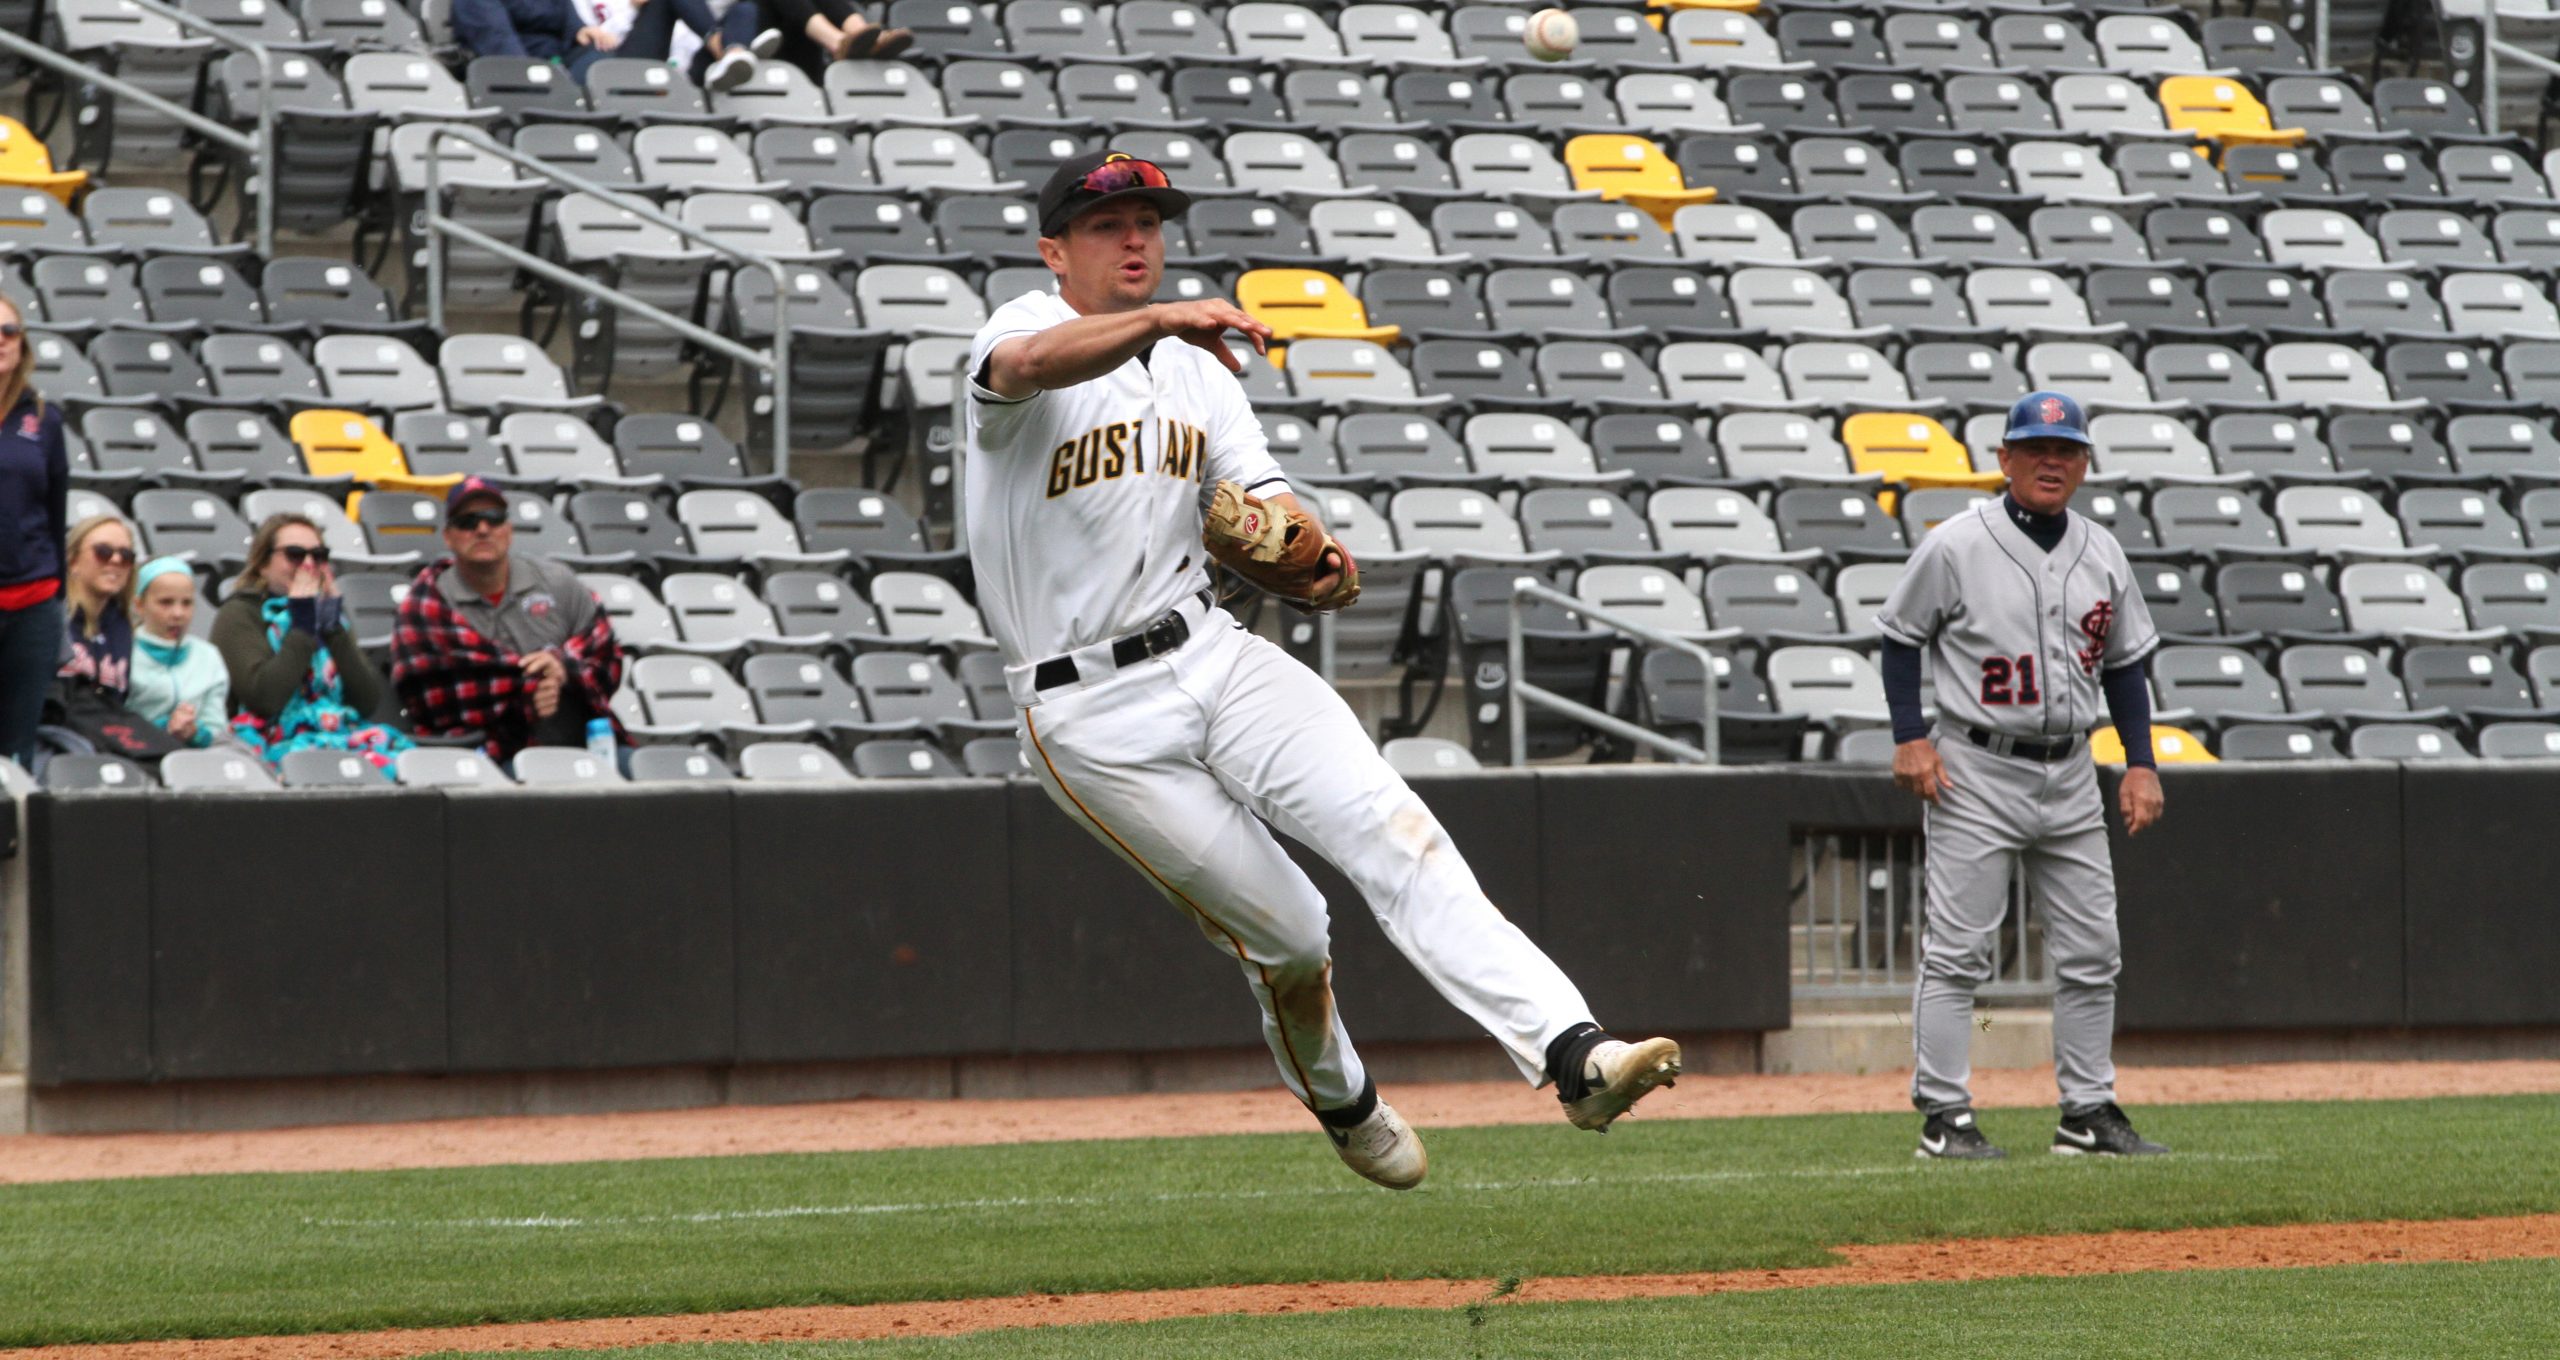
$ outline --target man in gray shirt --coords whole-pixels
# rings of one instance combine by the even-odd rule
[[[413,583],[393,639],[393,680],[418,731],[426,736],[482,731],[493,756],[504,760],[526,745],[584,745],[591,720],[611,720],[610,701],[621,675],[621,653],[601,604],[571,569],[547,558],[515,553],[506,497],[494,484],[473,476],[448,493],[443,539],[452,556],[427,568]]]

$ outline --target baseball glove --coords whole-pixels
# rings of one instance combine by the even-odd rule
[[[1347,550],[1343,550],[1304,511],[1278,509],[1246,493],[1234,482],[1221,480],[1215,488],[1203,531],[1203,547],[1213,559],[1260,589],[1308,612],[1326,612],[1349,607],[1360,595],[1358,568]],[[1334,569],[1326,560],[1329,549],[1339,556],[1340,580],[1320,597],[1313,594],[1316,583]]]

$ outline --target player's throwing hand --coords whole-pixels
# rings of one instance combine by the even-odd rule
[[[1245,334],[1257,354],[1265,354],[1272,329],[1226,299],[1207,298],[1188,302],[1157,304],[1152,309],[1165,335],[1179,339],[1208,351],[1232,372],[1243,373],[1243,363],[1223,339],[1229,329]]]
[[[1953,789],[1953,785],[1944,768],[1934,743],[1926,737],[1898,744],[1895,751],[1892,768],[1896,785],[1935,805],[1942,791]]]

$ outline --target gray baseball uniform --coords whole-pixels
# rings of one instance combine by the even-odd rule
[[[1945,521],[1923,539],[1875,621],[1881,633],[1927,654],[1934,677],[1936,746],[1951,784],[1926,814],[1926,906],[1914,1008],[1914,1103],[1929,1113],[1967,1105],[1973,993],[1991,977],[1995,938],[2006,911],[2012,871],[2021,865],[2042,914],[2057,987],[2053,1035],[2062,1104],[2073,1108],[2113,1101],[2114,982],[2121,965],[2112,870],[2095,770],[2081,736],[2106,719],[2102,672],[2140,661],[2159,641],[2129,562],[2112,536],[2077,514],[2049,553],[2013,522],[2002,498],[1991,498]]]

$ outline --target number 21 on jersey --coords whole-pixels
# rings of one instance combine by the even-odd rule
[[[2035,655],[2021,654],[2015,657],[1993,656],[1982,660],[1979,693],[1980,702],[1987,705],[2034,704],[2040,702],[2042,697],[2037,684]]]

